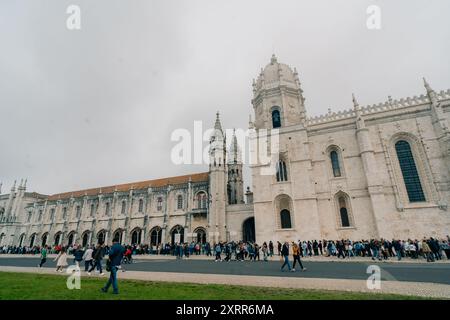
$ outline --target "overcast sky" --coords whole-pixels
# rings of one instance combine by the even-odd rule
[[[334,110],[351,108],[351,93],[355,92],[361,105],[384,102],[388,95],[398,98],[425,93],[420,77],[425,76],[436,91],[450,88],[450,4],[449,0],[433,1],[331,0],[327,1],[195,0],[122,1],[4,0],[0,2],[0,180],[3,184],[2,193],[8,192],[15,179],[28,178],[28,190],[47,194],[183,174],[207,170],[206,166],[173,165],[170,161],[170,152],[175,143],[170,141],[171,132],[179,127],[193,131],[193,120],[202,120],[205,126],[213,126],[216,111],[220,109],[223,127],[248,128],[248,116],[251,112],[252,80],[269,61],[273,51],[280,61],[298,69],[309,115],[325,114],[330,106]],[[67,8],[71,3],[81,7],[81,30],[70,31],[66,28]],[[366,28],[367,7],[374,4],[381,7],[381,30],[370,30]]]

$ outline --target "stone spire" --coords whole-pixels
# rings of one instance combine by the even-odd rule
[[[355,114],[356,116],[356,121],[357,129],[365,128],[365,123],[362,117],[362,114],[361,109],[357,100],[356,99],[355,95],[352,92],[352,99],[354,107]]]
[[[435,107],[439,107],[439,103],[437,99],[435,91],[433,90],[425,78],[423,76],[424,86],[427,92],[427,94],[432,104],[432,107],[437,108]]]
[[[232,140],[229,153],[230,153],[229,159],[229,163],[241,163],[241,156],[239,147],[236,135],[236,133],[235,129],[233,129],[233,133]]]
[[[217,111],[216,115],[216,119],[214,127],[215,130],[221,130],[219,131],[223,132],[221,124],[219,111]]]

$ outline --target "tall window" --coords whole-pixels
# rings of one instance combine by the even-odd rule
[[[288,180],[287,175],[287,171],[286,164],[283,160],[279,160],[276,167],[276,178],[278,182],[282,181],[286,181]]]
[[[30,211],[28,214],[27,222],[29,223],[30,222],[32,217],[32,213]]]
[[[290,211],[286,209],[282,209],[284,210],[281,210],[280,214],[281,228],[283,229],[287,229],[292,228],[291,222],[291,218]]]
[[[162,204],[163,200],[162,197],[158,197],[157,200],[157,211],[162,211]]]
[[[182,195],[178,195],[177,198],[177,209],[182,209],[183,207],[183,199]]]
[[[126,208],[126,201],[122,201],[121,210],[121,214],[125,214]]]
[[[273,110],[272,113],[272,122],[273,128],[277,128],[281,127],[281,119],[279,110]]]
[[[41,221],[42,217],[42,215],[43,211],[41,210],[39,210],[38,222],[39,221]]]
[[[139,206],[138,210],[140,214],[141,213],[143,212],[143,206],[144,202],[143,204],[143,199],[139,199]]]
[[[411,149],[410,144],[406,141],[400,139],[395,145],[397,155],[402,173],[404,181],[408,196],[410,202],[421,202],[425,201],[425,196],[421,184],[419,176],[414,159]]]
[[[341,177],[341,172],[340,168],[339,157],[337,151],[334,150],[330,152],[330,156],[332,167],[334,177]]]
[[[65,220],[66,220],[67,216],[67,208],[65,207],[63,207],[62,219]]]
[[[55,209],[53,208],[51,209],[50,210],[50,221],[53,221],[54,219]]]
[[[90,209],[90,216],[93,217],[95,213],[95,204],[91,204]]]
[[[108,202],[106,202],[105,207],[105,215],[108,216],[110,212],[110,203]]]
[[[77,206],[76,209],[76,218],[79,219],[80,219],[81,215],[81,206]]]
[[[340,217],[341,221],[341,226],[344,227],[350,227],[350,222],[347,207],[345,198],[342,196],[338,198],[339,208]]]
[[[200,209],[206,209],[207,207],[207,198],[206,193],[202,192],[199,192],[197,195],[197,208]]]

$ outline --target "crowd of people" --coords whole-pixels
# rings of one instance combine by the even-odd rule
[[[320,240],[289,242],[264,242],[261,246],[253,242],[234,241],[214,243],[182,243],[158,245],[133,245],[123,246],[115,240],[110,248],[101,243],[94,246],[81,247],[81,245],[63,246],[58,245],[52,246],[32,247],[0,246],[0,254],[40,254],[39,268],[43,267],[47,261],[48,254],[56,254],[56,272],[62,272],[69,264],[67,260],[73,258],[73,263],[79,267],[84,260],[84,270],[89,276],[95,269],[100,275],[104,275],[103,268],[103,262],[106,256],[106,268],[110,273],[109,281],[101,290],[106,293],[112,284],[113,292],[118,294],[117,271],[124,268],[120,265],[133,262],[133,255],[155,254],[160,255],[172,255],[179,259],[188,258],[192,255],[204,255],[213,258],[215,262],[246,261],[268,261],[277,255],[282,262],[281,271],[287,266],[289,271],[295,271],[297,262],[302,271],[307,271],[300,258],[316,257],[320,256],[347,259],[355,257],[366,257],[375,260],[387,260],[391,258],[399,260],[404,258],[417,259],[424,259],[428,262],[444,259],[450,259],[450,236],[445,239],[425,238],[421,240],[397,240],[377,239],[354,241],[348,240]],[[293,261],[292,268],[289,258],[292,254]]]
[[[425,238],[421,240],[397,240],[377,239],[353,241],[349,240],[318,240],[300,241],[288,243],[288,248],[290,255],[298,251],[298,256],[303,258],[320,256],[341,258],[343,259],[355,257],[367,257],[373,260],[386,260],[393,258],[400,260],[404,258],[418,259],[423,258],[430,262],[444,258],[450,259],[450,239],[448,235],[445,239]],[[275,243],[271,241],[265,242],[261,245],[253,242],[232,241],[215,243],[186,243],[150,245],[136,244],[125,246],[124,263],[131,263],[133,255],[146,255],[150,254],[165,255],[172,255],[178,258],[188,258],[193,255],[203,255],[214,257],[214,261],[229,261],[233,260],[240,261],[248,260],[253,261],[266,261],[275,255],[282,256],[283,244],[279,240]],[[60,245],[45,246],[46,254],[58,254],[63,250],[69,255],[76,255],[81,262],[87,257],[80,256],[80,251],[87,255],[88,260],[95,261],[99,251],[102,257],[109,253],[110,247],[102,245],[99,250],[99,246],[82,248],[76,245],[64,247]],[[42,248],[38,246],[31,247],[2,246],[0,250],[0,254],[41,254]]]

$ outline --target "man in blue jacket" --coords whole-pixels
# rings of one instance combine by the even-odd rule
[[[114,239],[113,244],[109,251],[110,274],[110,275],[109,279],[105,286],[101,290],[106,293],[111,285],[112,283],[113,289],[113,294],[118,294],[118,292],[117,272],[122,260],[124,252],[124,248],[120,245],[116,239]]]

